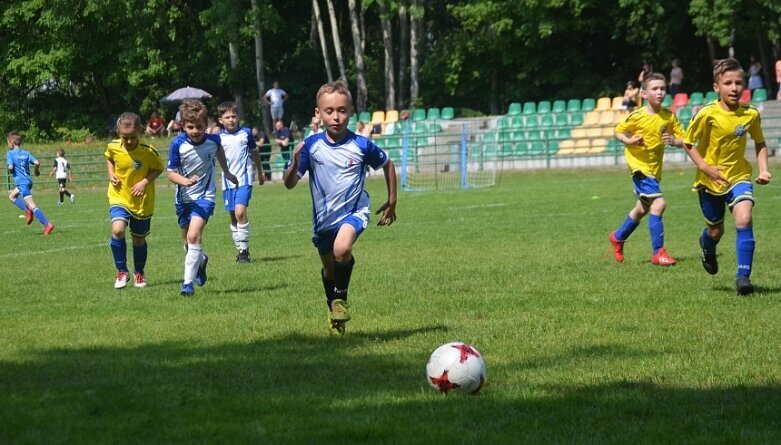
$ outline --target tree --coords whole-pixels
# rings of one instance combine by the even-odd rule
[[[385,0],[380,0],[378,3],[380,14],[383,47],[384,51],[385,83],[385,109],[395,109],[395,70],[394,63],[392,26],[390,21],[391,15]]]
[[[356,108],[358,112],[366,111],[367,89],[365,75],[365,71],[363,51],[363,38],[360,29],[360,17],[357,10],[357,0],[348,0],[348,6],[351,25],[351,29],[354,51],[356,78]]]
[[[336,14],[334,7],[333,0],[326,0],[329,16],[332,34],[333,43],[340,73],[340,79],[347,80],[344,61],[341,48],[341,40],[339,36],[339,29],[337,25]]]

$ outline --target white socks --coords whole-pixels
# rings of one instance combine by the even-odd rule
[[[249,229],[250,225],[249,222],[245,224],[230,225],[233,240],[237,250],[248,250],[249,244],[250,233]]]
[[[202,244],[188,244],[187,248],[188,248],[185,258],[184,269],[184,283],[192,283],[202,260]]]

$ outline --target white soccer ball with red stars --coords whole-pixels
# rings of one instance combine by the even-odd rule
[[[456,391],[477,394],[485,383],[486,379],[486,368],[482,355],[471,345],[461,342],[452,342],[443,345],[434,350],[430,356],[426,367],[428,383],[434,388],[446,394],[450,391]]]

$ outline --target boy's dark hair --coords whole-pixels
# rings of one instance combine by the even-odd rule
[[[182,102],[179,108],[181,115],[181,121],[184,123],[208,123],[208,119],[207,110],[204,104],[198,100],[192,99],[187,99]]]
[[[352,98],[351,93],[346,83],[342,80],[338,80],[333,82],[327,83],[321,86],[317,93],[316,98],[316,103],[323,94],[327,94],[338,93],[346,95],[352,106]]]
[[[731,71],[738,71],[742,73],[744,72],[740,62],[733,58],[728,58],[724,59],[716,60],[714,64],[713,76],[714,82],[718,82],[720,77],[725,73]]]
[[[230,111],[236,113],[238,113],[238,107],[236,103],[232,101],[227,101],[220,103],[217,108],[218,116],[219,117],[221,117],[225,112]]]
[[[648,83],[653,80],[659,80],[663,81],[666,86],[666,77],[662,74],[657,72],[653,72],[643,77],[642,88],[644,91],[647,87]]]
[[[15,145],[20,145],[21,143],[22,138],[18,130],[11,130],[7,135],[7,140],[10,144]]]
[[[118,117],[117,122],[117,130],[121,127],[131,127],[138,130],[142,128],[141,118],[138,114],[130,112],[124,112]]]
[[[65,150],[61,148],[59,148],[58,150],[57,148],[56,154],[61,157],[64,156],[65,152]]]

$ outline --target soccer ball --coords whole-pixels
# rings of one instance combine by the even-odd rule
[[[428,383],[434,388],[445,394],[452,390],[477,394],[486,381],[486,369],[484,361],[481,355],[475,348],[468,344],[460,342],[452,342],[443,345],[434,350],[430,356],[426,367]]]

